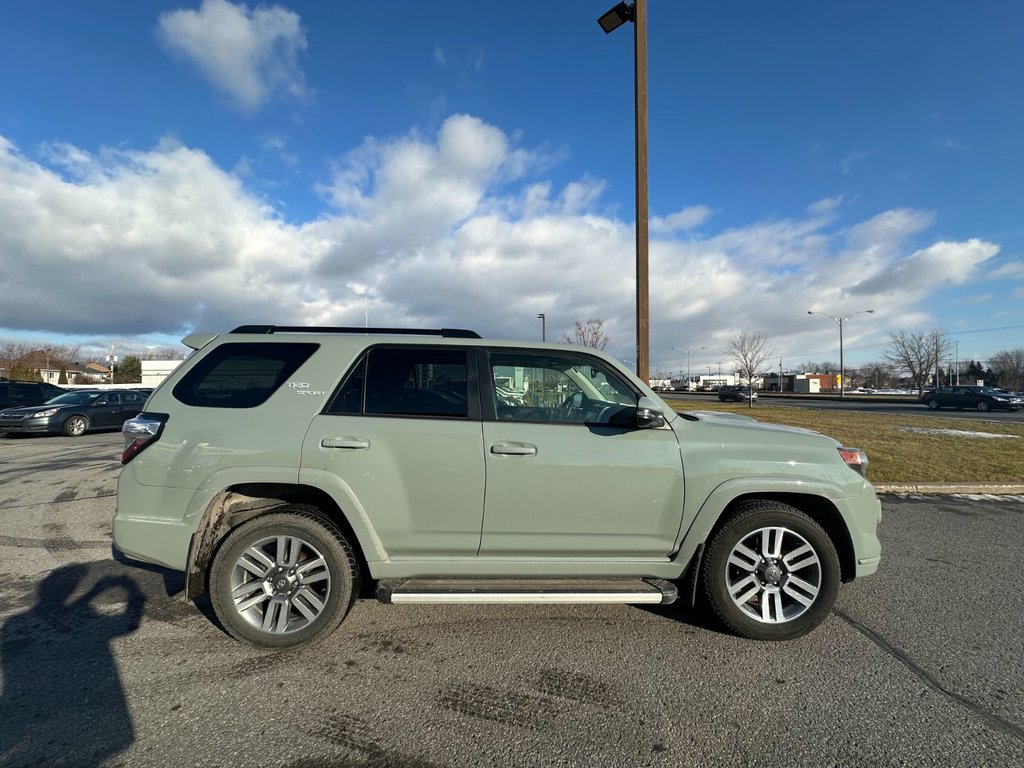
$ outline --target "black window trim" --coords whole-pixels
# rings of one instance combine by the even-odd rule
[[[336,417],[356,417],[400,419],[466,421],[481,421],[481,400],[478,371],[480,365],[474,360],[478,355],[478,348],[454,344],[379,343],[368,346],[362,350],[340,379],[321,411],[321,415]],[[377,349],[462,351],[466,354],[467,408],[467,415],[366,413],[366,367],[371,353]],[[330,410],[349,378],[356,373],[362,365],[364,378],[359,413],[334,412]]]

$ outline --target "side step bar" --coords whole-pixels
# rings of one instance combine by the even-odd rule
[[[407,579],[385,580],[378,582],[376,595],[379,602],[396,604],[425,603],[499,604],[524,603],[570,604],[574,603],[673,604],[678,595],[675,583],[659,579],[493,579]]]

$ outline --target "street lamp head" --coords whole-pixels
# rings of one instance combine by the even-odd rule
[[[537,317],[540,319],[543,319],[547,316],[543,313],[538,313]]]
[[[610,33],[622,25],[626,23],[634,20],[634,11],[632,5],[625,2],[619,2],[618,4],[598,18],[598,23],[606,34]]]

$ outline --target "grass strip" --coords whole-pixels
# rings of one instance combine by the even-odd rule
[[[760,421],[810,429],[832,437],[844,445],[863,449],[869,456],[868,478],[874,483],[910,483],[941,482],[945,483],[1024,482],[1024,425],[942,417],[882,414],[758,404],[751,408],[746,405],[694,400],[674,400],[670,403],[676,411],[726,411],[750,416]],[[982,437],[972,433],[1008,436],[995,438]]]

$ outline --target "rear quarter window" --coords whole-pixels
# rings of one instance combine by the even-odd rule
[[[174,387],[173,396],[179,401],[189,406],[219,408],[252,408],[262,404],[289,379],[296,370],[318,349],[319,345],[311,343],[258,343],[226,343],[218,346],[192,367]]]

